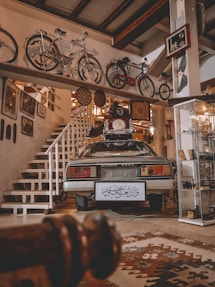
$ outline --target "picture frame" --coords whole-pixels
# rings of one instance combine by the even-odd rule
[[[3,86],[3,90],[2,105],[1,110],[2,114],[7,116],[15,120],[17,119],[18,106],[19,88],[11,81],[7,79],[4,79]]]
[[[29,136],[33,137],[33,120],[30,119],[24,116],[22,116],[21,119],[21,133],[26,135]]]
[[[47,117],[46,116],[46,107],[42,104],[38,102],[37,103],[37,115],[43,118]]]
[[[174,57],[172,56],[179,57],[182,53],[183,55],[184,51],[190,47],[191,47],[190,34],[190,28],[189,24],[185,24],[185,25],[178,29],[173,33],[167,37],[165,38],[166,56],[167,58]]]
[[[141,120],[150,121],[150,102],[146,101],[132,101],[130,102],[130,106],[131,116],[132,120]]]
[[[36,100],[24,91],[21,91],[20,94],[20,111],[24,113],[29,116],[34,117],[35,114]]]

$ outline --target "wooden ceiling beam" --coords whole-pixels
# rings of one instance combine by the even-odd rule
[[[116,19],[120,16],[120,14],[124,12],[133,2],[133,0],[124,0],[115,10],[112,14],[103,21],[98,28],[99,31],[102,31]]]
[[[122,49],[137,38],[142,34],[159,22],[165,17],[169,15],[169,0],[158,0],[150,7],[144,11],[143,11],[142,15],[138,17],[113,39],[113,47],[118,49]]]

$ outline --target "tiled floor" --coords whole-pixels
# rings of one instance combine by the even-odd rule
[[[156,228],[164,232],[175,234],[179,236],[183,236],[194,239],[204,241],[210,243],[214,243],[215,233],[215,226],[211,225],[202,227],[190,224],[182,223],[178,221],[177,208],[173,205],[171,206],[163,207],[161,212],[151,212],[144,209],[136,208],[126,208],[122,207],[119,209],[116,208],[102,207],[102,211],[106,210],[115,222],[121,234],[129,233],[135,230],[139,230],[149,228]],[[94,212],[95,208],[92,207],[89,211],[78,211],[75,205],[74,198],[73,198],[66,201],[57,203],[55,209],[52,214],[46,215],[43,213],[36,212],[25,215],[20,214],[16,215],[5,213],[0,214],[0,228],[11,228],[14,226],[34,224],[40,223],[45,216],[60,216],[63,214],[68,214],[75,217],[77,220],[82,221],[87,212]]]

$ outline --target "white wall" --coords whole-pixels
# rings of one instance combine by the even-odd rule
[[[211,57],[207,60],[202,63],[200,69],[200,78],[201,82],[204,82],[210,79],[211,79],[215,78],[215,56]]]

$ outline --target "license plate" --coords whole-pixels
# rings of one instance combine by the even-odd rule
[[[105,181],[107,182],[102,181],[104,182],[95,182],[95,200],[98,201],[144,201],[146,198],[146,183],[141,181],[135,182],[111,182]]]

